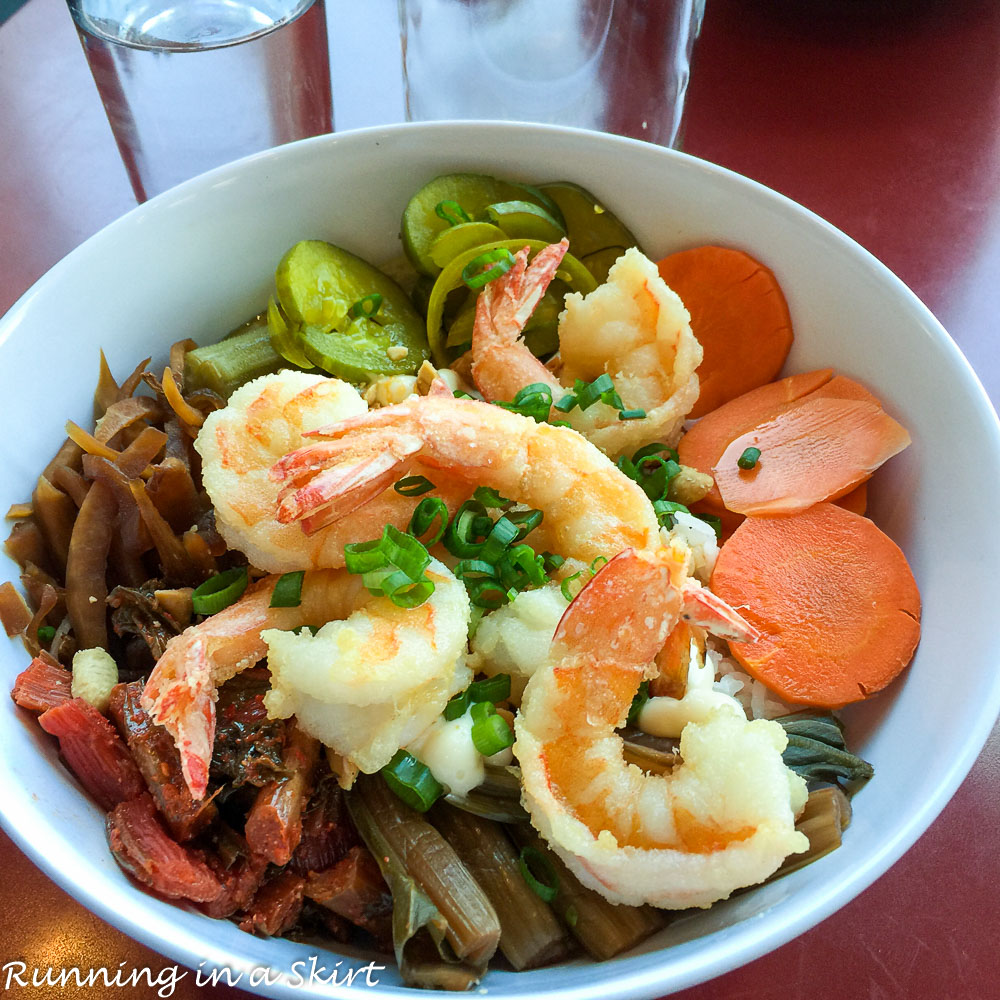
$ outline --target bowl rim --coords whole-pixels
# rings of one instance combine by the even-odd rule
[[[339,147],[379,137],[425,133],[430,143],[438,132],[468,131],[469,135],[536,132],[544,138],[586,137],[584,141],[633,149],[644,149],[744,187],[756,197],[791,211],[838,242],[905,298],[953,361],[965,391],[986,419],[989,447],[1000,458],[1000,419],[980,380],[958,346],[916,294],[869,251],[820,216],[779,192],[729,169],[685,153],[637,140],[581,129],[532,123],[489,121],[438,121],[374,126],[310,138],[260,152],[195,177],[128,211],[70,251],[20,296],[0,320],[0,349],[37,298],[80,260],[101,252],[111,243],[177,203],[206,193],[242,172],[250,162],[279,166],[304,148],[323,148],[333,157]],[[587,986],[547,986],[532,990],[532,995],[580,1000],[655,996],[693,986],[741,966],[781,946],[822,921],[866,889],[913,845],[948,803],[978,757],[1000,713],[1000,673],[990,688],[981,693],[980,710],[959,754],[953,757],[934,794],[921,802],[902,825],[845,878],[832,884],[830,879],[805,900],[787,899],[767,921],[744,920],[697,938],[698,952],[672,964],[656,960],[656,953],[622,958],[599,964],[614,972]],[[162,902],[139,889],[124,908],[102,893],[99,870],[75,874],[62,869],[32,826],[30,812],[14,814],[5,804],[0,810],[0,824],[16,844],[49,877],[84,906],[132,938],[193,970],[216,945],[169,919],[179,908],[167,902],[165,912],[149,904]],[[311,994],[281,983],[269,985],[260,995],[298,997]],[[377,986],[373,996],[409,995],[409,987]],[[336,986],[321,995],[347,998],[353,988]],[[8,784],[9,778],[0,775],[0,787]],[[245,982],[241,988],[259,992]]]

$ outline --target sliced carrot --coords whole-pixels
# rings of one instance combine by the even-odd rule
[[[796,400],[813,392],[833,379],[832,369],[821,369],[788,377],[754,389],[714,410],[698,420],[681,439],[677,447],[680,462],[709,475],[728,445],[733,439],[775,416]],[[699,502],[701,511],[723,515],[726,507],[716,486]]]
[[[799,515],[783,518],[747,518],[722,548],[711,579],[712,590],[742,613],[762,634],[752,643],[730,643],[731,652],[745,670],[789,702],[831,709],[864,698],[885,687],[909,662],[919,639],[920,596],[909,566],[900,548],[866,518],[824,502]]]
[[[697,371],[701,382],[700,396],[689,416],[699,417],[752,389],[772,381],[781,369],[793,340],[791,321],[786,301],[774,274],[761,263],[742,251],[716,246],[702,246],[669,255],[657,264],[662,279],[680,296],[691,316],[691,326],[704,351],[704,358]]]
[[[865,515],[867,508],[867,490],[868,484],[865,480],[848,493],[838,498],[834,501],[837,505],[849,511],[859,515]]]
[[[785,516],[802,512],[814,504],[844,496],[887,460],[910,444],[910,435],[876,403],[851,399],[808,396],[770,420],[729,442],[712,473],[727,510],[750,516]],[[760,455],[752,469],[742,469],[737,462],[748,448],[756,448]]]

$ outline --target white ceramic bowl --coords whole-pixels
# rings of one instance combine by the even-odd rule
[[[89,420],[100,347],[120,378],[147,354],[162,360],[170,343],[186,336],[208,343],[263,307],[279,255],[300,238],[325,238],[378,262],[396,256],[401,209],[412,192],[436,174],[467,169],[532,181],[569,179],[583,184],[619,213],[652,255],[709,241],[747,249],[771,266],[786,292],[797,335],[786,372],[831,366],[868,384],[912,434],[913,445],[878,474],[871,514],[908,555],[924,598],[923,639],[910,670],[888,692],[846,712],[851,745],[874,764],[877,776],[855,799],[855,818],[841,849],[795,874],[679,921],[633,955],[596,966],[586,961],[528,973],[491,972],[484,983],[492,997],[640,998],[662,995],[711,978],[781,945],[844,905],[896,861],[939,813],[973,763],[997,715],[1000,699],[997,640],[989,626],[1000,603],[1000,528],[995,517],[978,521],[976,538],[955,532],[955,484],[962,503],[1000,496],[1000,430],[984,392],[956,346],[917,298],[872,256],[818,217],[760,185],[686,155],[630,140],[541,126],[480,123],[441,123],[380,128],[313,139],[262,154],[195,179],[129,213],[69,255],[32,288],[0,322],[0,396],[6,409],[0,443],[0,510],[29,496],[37,473],[62,440],[64,419]],[[153,899],[126,880],[106,849],[102,817],[58,762],[53,742],[6,698],[1,698],[0,805],[5,829],[52,878],[101,917],[164,955],[193,968],[229,967],[237,975],[266,965],[291,977],[259,991],[287,997],[346,996],[359,987],[311,987],[294,979],[315,954],[331,973],[339,956],[285,940],[259,940],[226,923]],[[27,661],[19,642],[0,643],[3,684],[8,687]],[[378,998],[402,991],[391,967],[365,995]],[[1,556],[0,579],[16,579],[16,566]],[[934,753],[918,749],[931,739]]]

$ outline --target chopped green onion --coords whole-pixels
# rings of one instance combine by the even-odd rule
[[[604,555],[598,555],[592,562],[589,567],[591,574],[596,575],[599,570],[604,566],[608,564],[609,560]]]
[[[541,586],[545,584],[547,577],[544,557],[536,553],[530,545],[522,544],[513,547],[506,552],[496,565],[501,580],[509,587],[523,588],[522,577],[527,582],[535,586]]]
[[[307,631],[314,636],[318,633],[320,627],[311,625],[303,625],[291,630],[293,634],[299,635]]]
[[[577,378],[574,387],[577,403],[581,410],[586,410],[600,400],[621,410],[623,404],[615,391],[613,381],[608,374],[604,373],[589,384]]]
[[[653,501],[653,508],[659,522],[662,527],[670,528],[676,523],[674,515],[679,512],[690,513],[689,509],[684,505],[680,503],[663,499],[658,499]]]
[[[406,496],[419,496],[436,488],[434,484],[424,476],[411,476],[405,477],[394,484],[394,490],[401,495]]]
[[[272,594],[269,606],[274,608],[297,607],[301,604],[301,592],[304,575],[304,571],[297,571],[284,574],[276,581]]]
[[[582,570],[564,579],[560,585],[561,593],[567,601],[572,601],[582,587],[582,581],[574,593],[570,588],[570,584],[578,580],[582,575]]]
[[[531,418],[540,423],[546,422],[552,404],[552,390],[547,384],[538,382],[530,384],[519,390],[511,402],[496,402],[495,405]]]
[[[510,511],[506,513],[505,517],[512,523],[518,526],[519,531],[518,539],[522,540],[543,521],[543,512],[536,509],[530,509],[521,511]]]
[[[509,250],[503,247],[499,247],[481,254],[468,263],[462,270],[462,281],[471,289],[476,290],[506,273],[514,265],[515,259]]]
[[[409,533],[421,540],[432,528],[436,520],[440,521],[439,525],[432,536],[423,543],[428,547],[438,543],[447,529],[449,517],[446,503],[441,498],[429,497],[420,501],[414,511],[409,524]]]
[[[567,393],[552,405],[561,412],[570,412],[577,404],[577,397],[572,393]]]
[[[450,226],[458,225],[472,221],[469,216],[464,210],[459,203],[453,200],[445,200],[438,203],[435,207],[435,212],[439,217],[448,222]]]
[[[618,418],[620,420],[624,420],[641,419],[646,417],[646,411],[641,408],[637,408],[633,409],[623,409],[619,411]]]
[[[510,544],[519,538],[520,532],[519,527],[505,515],[501,515],[494,524],[481,549],[480,558],[489,563],[495,564]]]
[[[679,462],[679,456],[677,451],[663,443],[655,442],[641,448],[633,454],[631,461],[636,464],[644,459],[665,452],[669,458],[676,462]]]
[[[557,570],[565,564],[565,557],[554,553],[546,552],[540,553],[544,562],[544,567],[547,573]]]
[[[487,508],[503,508],[512,502],[511,500],[502,496],[495,490],[489,487],[483,486],[478,486],[473,493],[473,499]]]
[[[407,805],[420,812],[426,812],[430,807],[445,791],[426,765],[401,748],[381,771],[383,777],[390,790]]]
[[[558,892],[558,876],[554,867],[549,859],[536,848],[527,845],[521,851],[519,859],[519,866],[522,876],[532,890],[545,902],[550,903],[555,899]]]
[[[486,509],[479,501],[467,500],[461,506],[447,527],[444,537],[444,543],[449,552],[459,558],[473,558],[479,556],[483,543],[493,527],[493,522],[486,513]]]
[[[649,689],[649,682],[644,680],[640,684],[637,692],[633,699],[627,715],[627,724],[634,726],[638,724],[638,719],[641,712],[646,703],[650,700]]]
[[[382,295],[376,292],[365,296],[353,304],[349,310],[349,315],[354,318],[366,318],[371,319],[375,317],[381,307],[383,299]]]
[[[507,721],[502,716],[495,714],[495,706],[490,702],[481,702],[472,706],[473,725],[471,731],[472,742],[478,752],[485,757],[491,756],[511,746],[514,741],[514,735]]]
[[[510,697],[511,689],[511,678],[509,674],[500,673],[480,681],[473,682],[467,690],[472,702],[487,701],[495,704],[506,700]]]
[[[37,630],[37,637],[40,643],[49,643],[55,638],[56,629],[50,625],[42,625]]]
[[[465,691],[451,698],[446,705],[443,713],[446,720],[453,720],[462,716],[474,703],[489,702],[493,708],[496,703],[504,701],[510,697],[511,687],[511,679],[509,674],[498,674],[491,677],[472,683]]]
[[[497,575],[496,568],[494,564],[482,559],[471,558],[458,561],[453,570],[455,576],[463,580],[469,577],[478,576],[485,576],[491,579],[495,579]]]
[[[247,568],[243,566],[227,570],[208,579],[195,589],[191,595],[193,611],[198,614],[209,615],[217,613],[237,601],[249,585]]]
[[[373,594],[386,596],[399,607],[410,608],[418,606],[428,599],[434,590],[434,583],[423,573],[430,561],[430,556],[423,544],[416,538],[397,529],[391,525],[386,525],[381,538],[373,541],[345,545],[345,565],[349,573],[361,574],[364,585]]]
[[[748,447],[743,452],[737,461],[738,468],[745,470],[750,470],[755,467],[760,457],[761,453],[760,449],[753,447]]]
[[[507,591],[495,580],[488,578],[481,578],[474,580],[464,580],[471,604],[476,607],[494,611],[508,601]]]
[[[446,704],[443,713],[445,720],[452,721],[459,718],[466,713],[471,703],[471,698],[469,689],[466,690],[457,695],[453,696]]]

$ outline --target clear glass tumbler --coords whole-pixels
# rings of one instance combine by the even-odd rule
[[[68,0],[68,4],[137,199],[141,202],[196,174],[256,151],[334,129],[324,0]]]
[[[669,146],[677,145],[694,41],[700,28],[705,0],[398,0],[408,120],[485,118],[556,123],[621,134]]]

